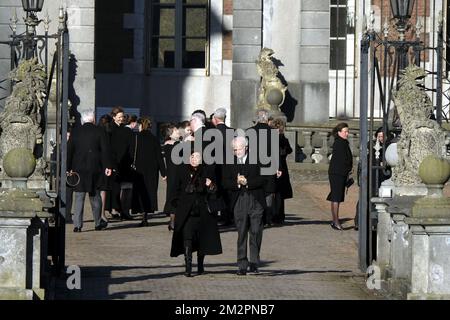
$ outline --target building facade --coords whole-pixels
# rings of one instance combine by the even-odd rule
[[[389,0],[360,1],[356,0],[113,0],[66,0],[70,36],[71,66],[72,71],[70,101],[77,110],[96,109],[98,117],[118,105],[125,107],[128,112],[149,115],[157,122],[187,120],[194,109],[203,109],[210,115],[216,107],[225,107],[231,112],[228,122],[237,127],[250,127],[256,104],[260,78],[254,64],[262,47],[273,48],[282,79],[288,86],[288,93],[282,109],[287,115],[290,126],[319,125],[333,118],[359,118],[359,44],[362,32],[372,22],[377,31],[382,32],[384,19],[390,15]],[[415,14],[424,16],[422,37],[431,45],[435,38],[435,24],[431,17],[437,16],[439,8],[447,8],[446,0],[417,0]],[[23,14],[20,0],[0,0],[0,39],[7,39],[10,32],[10,18],[16,10],[20,21]],[[10,51],[4,46],[0,46],[0,80],[4,79],[10,67]],[[48,12],[50,17],[57,17],[59,2],[45,1],[40,16]],[[24,31],[19,21],[18,32]],[[57,28],[56,21],[51,28]]]

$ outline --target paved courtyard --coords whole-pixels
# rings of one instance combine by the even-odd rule
[[[167,299],[171,300],[186,299],[241,299],[245,300],[260,299],[378,299],[383,298],[366,288],[364,276],[357,267],[357,232],[352,229],[358,191],[357,187],[352,187],[341,209],[341,216],[345,221],[345,231],[336,231],[330,228],[329,202],[325,200],[329,190],[328,183],[293,181],[295,198],[286,201],[287,220],[285,225],[264,229],[261,255],[262,263],[259,274],[249,274],[243,277],[236,275],[236,231],[232,228],[222,230],[221,235],[224,254],[216,256],[207,256],[205,262],[206,274],[189,278],[184,277],[184,257],[171,258],[169,254],[172,234],[167,228],[168,217],[159,213],[151,217],[149,227],[138,227],[139,217],[132,221],[111,221],[105,231],[94,231],[90,209],[85,216],[86,222],[82,233],[73,233],[71,224],[67,226],[67,238],[66,265],[78,265],[81,269],[81,290],[67,290],[65,280],[57,281],[55,299]],[[159,194],[159,207],[163,206],[165,184],[161,183]]]

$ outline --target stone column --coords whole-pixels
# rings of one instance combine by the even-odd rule
[[[257,72],[255,61],[257,60],[262,44],[262,0],[233,0],[233,66],[231,88],[231,125],[236,128],[247,128],[253,125],[252,120],[255,114],[260,78]]]
[[[70,72],[74,78],[69,79],[69,98],[79,113],[86,110],[94,111],[96,103],[95,95],[96,89],[96,84],[94,72],[94,58],[95,10],[95,0],[67,0],[68,24],[70,39],[70,44],[69,48],[71,56],[70,67]]]
[[[312,163],[313,161],[311,157],[313,149],[311,144],[312,132],[310,131],[303,131],[302,133],[304,137],[305,146],[302,149],[302,150],[306,157],[303,161],[305,163]]]
[[[386,199],[380,198],[372,198],[371,202],[375,204],[375,208],[377,211],[378,222],[377,225],[377,249],[376,264],[380,269],[381,279],[386,280],[388,276],[386,271],[390,266],[391,249],[392,239],[392,222],[390,214],[386,210],[387,206]]]
[[[322,146],[319,153],[322,157],[320,163],[324,163],[325,164],[329,163],[328,154],[329,150],[328,145],[328,132],[319,132],[319,135],[322,141]]]
[[[442,191],[443,185],[448,179],[447,175],[447,179],[437,182],[433,185],[427,183],[428,191],[428,195],[417,200],[412,209],[411,217],[405,221],[411,226],[411,238],[412,242],[411,251],[411,279],[410,290],[407,296],[408,299],[450,299],[450,227],[450,198],[443,196],[440,192],[436,192],[436,184],[440,185]],[[429,177],[424,176],[425,171],[421,171],[421,180],[433,179],[434,172],[428,171]],[[445,172],[434,165],[428,169]],[[449,171],[450,164],[447,164],[447,174]]]
[[[44,299],[45,295],[46,277],[48,271],[46,267],[47,255],[45,248],[45,240],[47,236],[47,231],[45,227],[48,214],[42,213],[0,211],[0,300],[21,300]]]
[[[0,193],[0,300],[6,299],[19,300],[44,299],[47,285],[45,278],[48,272],[47,265],[47,220],[51,215],[43,211],[44,204],[34,192],[22,187],[26,185],[26,178],[12,178],[14,188]],[[19,171],[14,170],[22,164],[11,167],[9,161],[5,161],[5,172],[10,175]],[[30,167],[33,171],[35,167]],[[24,175],[29,175],[25,171]]]
[[[409,290],[411,274],[411,234],[409,225],[407,220],[411,215],[412,208],[416,200],[420,198],[420,196],[405,196],[401,197],[395,197],[391,199],[386,199],[386,203],[388,204],[387,210],[390,214],[391,226],[391,238],[389,264],[389,268],[386,268],[385,275],[388,283],[388,290],[397,295],[405,297]]]
[[[301,0],[301,6],[300,19],[301,23],[300,46],[299,57],[300,55],[300,88],[299,101],[294,118],[292,122],[297,125],[301,123],[322,123],[328,121],[329,117],[329,61],[330,53],[329,48],[330,40],[329,36],[330,32],[330,4],[329,0]]]

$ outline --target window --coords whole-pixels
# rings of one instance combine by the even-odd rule
[[[207,49],[209,33],[209,0],[151,0],[151,7],[149,11],[149,23],[151,35],[150,44],[150,68],[177,69],[207,68],[206,60],[208,53]]]
[[[353,17],[354,13],[348,8],[347,0],[331,0],[330,3],[330,70],[344,70],[346,66],[347,46],[347,34],[354,34],[354,24]]]

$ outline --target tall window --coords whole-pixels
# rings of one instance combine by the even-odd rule
[[[330,70],[343,70],[346,66],[347,34],[354,34],[354,22],[350,20],[352,19],[351,12],[348,13],[347,0],[331,0],[330,3]]]
[[[206,68],[207,49],[209,33],[209,0],[151,0],[150,17],[150,29],[151,35],[150,48],[150,68],[178,69]]]

